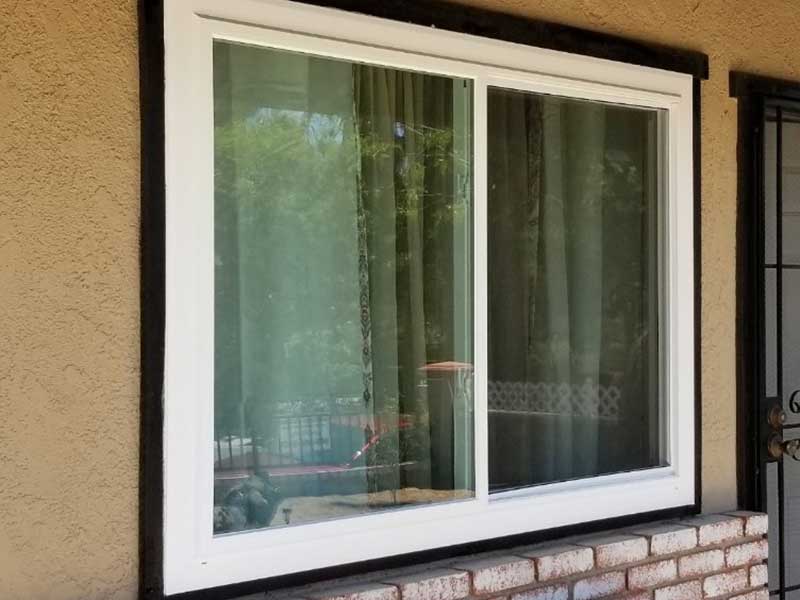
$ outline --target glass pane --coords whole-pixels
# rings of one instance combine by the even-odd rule
[[[488,95],[489,249],[489,476],[492,491],[667,464],[666,437],[662,432],[665,407],[660,399],[659,266],[660,127],[665,116],[657,111],[491,88]]]
[[[778,365],[777,350],[777,312],[778,308],[777,297],[777,272],[775,268],[768,268],[764,269],[765,299],[764,309],[765,345],[765,391],[767,397],[777,397],[778,393],[777,378]]]
[[[794,269],[782,269],[782,316],[780,324],[782,337],[781,357],[782,365],[782,390],[784,409],[786,413],[788,423],[800,423],[800,321],[797,317],[797,311],[800,304],[800,270]]]
[[[798,121],[800,115],[783,111],[782,167],[782,198],[783,220],[782,225],[783,263],[791,265],[800,265],[800,125]]]
[[[774,110],[767,112],[764,133],[764,192],[765,260],[766,264],[776,264],[777,234],[777,144],[777,129]]]
[[[471,82],[216,41],[214,48],[215,186],[215,457],[214,532],[218,533],[308,523],[473,496],[472,286]]]

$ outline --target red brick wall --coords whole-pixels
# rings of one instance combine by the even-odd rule
[[[658,523],[595,535],[571,538],[556,542],[461,558],[416,568],[370,574],[358,578],[330,581],[301,588],[268,593],[268,600],[454,600],[473,599],[534,600],[590,600],[596,598],[636,600],[681,600],[708,599],[767,600],[767,516],[757,513],[735,512],[722,515],[707,515],[679,521]]]

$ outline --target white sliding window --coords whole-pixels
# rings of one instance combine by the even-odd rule
[[[166,590],[169,594],[648,511],[694,503],[694,287],[691,76],[499,42],[276,0],[172,0],[165,7],[167,205],[164,520]]]

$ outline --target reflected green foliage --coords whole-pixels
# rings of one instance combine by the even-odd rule
[[[360,353],[356,264],[351,261],[349,274],[336,268],[338,260],[353,256],[356,230],[355,211],[342,202],[351,198],[357,167],[352,146],[343,142],[345,124],[334,116],[315,120],[280,111],[267,111],[253,118],[243,119],[215,128],[216,167],[215,176],[217,226],[216,273],[234,272],[239,275],[238,289],[217,286],[217,335],[224,337],[217,350],[217,430],[238,431],[238,402],[245,402],[247,429],[266,436],[270,410],[280,403],[282,410],[291,412],[304,395],[359,395],[361,363]],[[252,372],[239,374],[242,365],[234,346],[246,347]],[[238,386],[229,380],[238,377],[248,378],[243,399],[229,393]],[[232,239],[240,240],[232,253],[224,242]],[[228,302],[224,295],[239,292],[238,302]],[[315,290],[321,294],[318,298],[308,298]],[[271,397],[255,396],[259,391]]]
[[[402,193],[397,193],[397,216],[407,216],[427,205],[430,218],[424,231],[430,245],[453,227],[454,220],[464,222],[468,208],[462,195],[426,191],[424,173],[433,166],[452,176],[453,151],[452,130],[425,126],[405,133],[416,135],[422,143],[418,156],[406,153],[401,141],[386,142],[376,135],[363,135],[355,142],[353,124],[336,115],[303,114],[267,109],[215,129],[216,274],[223,280],[246,269],[247,284],[238,280],[239,289],[217,285],[216,429],[221,435],[241,428],[240,402],[244,403],[245,434],[266,436],[271,409],[295,414],[322,408],[314,405],[316,397],[361,397],[362,347],[359,330],[359,288],[356,258],[358,223],[354,198],[362,161],[393,161]],[[255,334],[261,339],[249,347],[250,357],[265,361],[251,388],[270,391],[272,398],[236,397],[241,359],[237,359],[242,339]],[[407,269],[417,249],[398,246],[398,252],[386,257],[369,256],[372,261],[385,260],[377,267],[400,271]],[[450,270],[433,256],[425,262],[426,278],[439,281],[436,288],[447,289]],[[430,347],[446,343],[439,319],[426,320],[425,338]],[[407,335],[403,328],[417,325],[407,319],[383,325],[396,328],[399,339]],[[330,302],[322,306],[304,292],[315,290]],[[242,299],[241,292],[252,281],[263,285]],[[370,211],[380,208],[364,206],[365,222],[371,223]],[[239,290],[238,310],[232,311],[233,298]],[[270,346],[281,344],[280,357]],[[285,377],[288,372],[297,376],[289,382]],[[275,397],[283,391],[301,392]],[[300,278],[305,286],[289,281]],[[231,239],[240,241],[233,249]]]

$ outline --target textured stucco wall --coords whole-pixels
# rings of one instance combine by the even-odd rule
[[[138,358],[138,77],[135,0],[0,0],[0,597],[4,600],[135,598],[137,570]]]
[[[135,0],[7,0],[0,2],[0,533],[0,598],[133,598],[136,582],[138,307],[137,227],[138,211],[138,115]],[[793,0],[463,0],[475,5],[704,51],[710,55],[711,79],[703,85],[703,487],[705,510],[729,509],[735,504],[735,378],[734,363],[736,144],[736,104],[727,94],[727,73],[732,68],[800,79],[800,51],[796,46],[800,6]]]

